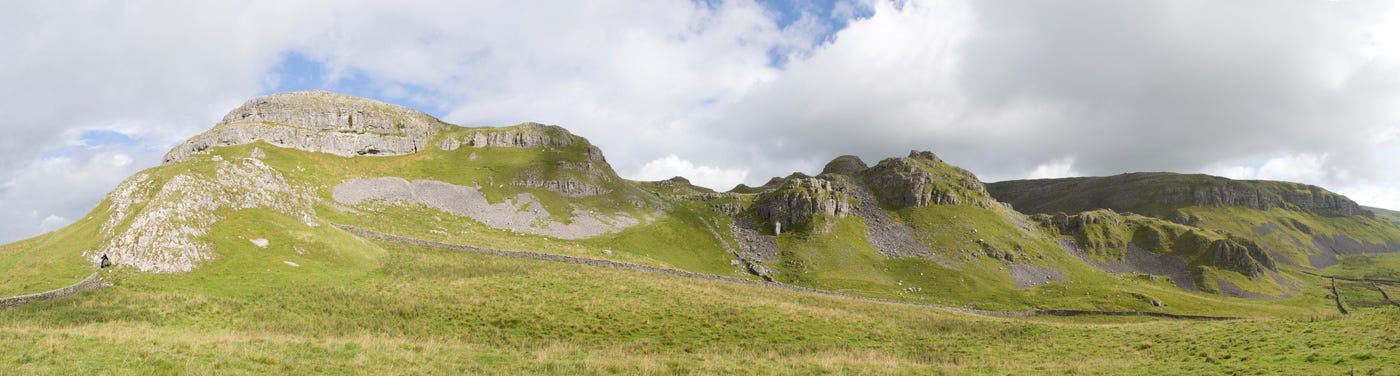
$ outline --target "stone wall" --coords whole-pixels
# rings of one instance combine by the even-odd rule
[[[17,296],[5,298],[0,298],[0,309],[6,309],[15,307],[32,302],[60,298],[70,296],[83,291],[93,290],[102,286],[102,282],[99,273],[94,273],[78,283],[65,287],[41,293]]]

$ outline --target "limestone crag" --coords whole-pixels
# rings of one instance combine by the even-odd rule
[[[558,193],[568,197],[586,197],[606,194],[610,192],[608,189],[571,178],[565,178],[561,180],[523,179],[513,182],[513,185],[520,187],[538,188]]]
[[[790,178],[779,188],[762,192],[756,198],[753,205],[754,212],[769,223],[779,223],[783,228],[808,226],[815,215],[829,215],[844,217],[851,213],[857,200],[847,192],[852,188],[849,183],[829,176],[817,177],[800,177]]]
[[[429,140],[445,127],[440,121],[419,111],[372,100],[318,91],[302,91],[265,96],[253,99],[227,114],[213,129],[190,139],[170,151],[164,158],[165,164],[186,161],[190,155],[204,151],[211,147],[239,145],[262,141],[281,147],[332,154],[347,157],[361,155],[405,155],[423,150]]]
[[[1224,239],[1212,241],[1207,249],[1207,253],[1211,258],[1211,263],[1226,269],[1235,271],[1253,278],[1261,275],[1268,271],[1277,271],[1274,260],[1259,246],[1250,240],[1234,238],[1236,239]]]
[[[105,253],[117,267],[130,267],[145,272],[167,273],[191,271],[199,263],[210,259],[214,256],[210,245],[200,240],[214,223],[221,219],[215,212],[221,208],[240,209],[265,208],[299,218],[311,225],[316,224],[312,206],[315,200],[310,191],[289,185],[281,173],[252,157],[240,160],[219,162],[212,177],[192,172],[174,176],[161,184],[146,174],[139,174],[126,181],[108,196],[110,218],[104,223],[100,231],[106,241],[96,249],[85,253],[93,261]]]
[[[1116,227],[1121,225],[1122,218],[1116,215],[1105,215],[1101,212],[1085,212],[1072,215],[1067,215],[1063,213],[1058,213],[1054,215],[1037,214],[1030,217],[1048,227],[1054,229],[1060,234],[1074,234],[1083,232],[1090,226],[1103,222],[1107,222]]]
[[[920,207],[934,205],[969,205],[987,209],[995,208],[995,201],[989,197],[983,184],[976,176],[965,170],[944,163],[931,152],[923,151],[911,151],[908,158],[889,158],[864,171],[865,182],[884,204],[897,207]]]
[[[536,165],[528,169],[512,183],[514,186],[544,189],[555,192],[568,197],[586,197],[606,194],[612,191],[604,187],[617,179],[615,175],[605,162],[592,161],[586,162],[557,161],[551,166],[543,164]],[[596,168],[595,163],[605,166]]]
[[[475,147],[521,147],[526,148],[550,146],[565,147],[573,144],[576,137],[561,127],[530,122],[511,127],[475,132],[466,137],[466,144]]]

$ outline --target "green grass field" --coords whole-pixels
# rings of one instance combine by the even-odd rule
[[[222,223],[214,238],[224,252],[219,260],[186,275],[111,275],[117,285],[70,298],[31,304],[0,313],[0,369],[21,373],[192,374],[209,373],[440,373],[659,374],[689,373],[1034,374],[1160,374],[1243,373],[1266,374],[1396,374],[1400,355],[1400,310],[1364,307],[1348,317],[1334,314],[1221,322],[1119,318],[987,318],[918,307],[876,303],[719,282],[542,261],[514,259],[360,240],[329,228],[306,229],[291,218],[251,210]],[[290,230],[264,250],[240,238],[220,235],[260,228],[267,223]]]

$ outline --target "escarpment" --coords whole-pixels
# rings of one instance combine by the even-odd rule
[[[332,154],[347,157],[365,155],[393,156],[411,154],[423,150],[431,139],[446,127],[444,123],[422,112],[373,100],[319,91],[299,91],[255,98],[230,112],[212,129],[194,137],[179,145],[164,156],[164,163],[184,162],[191,155],[218,146],[232,146],[261,141],[280,147]]]
[[[1277,208],[1329,216],[1359,216],[1373,218],[1374,214],[1346,197],[1315,186],[1288,182],[1266,181],[1243,181],[1205,175],[1189,175],[1165,173],[1130,173],[1117,176],[1009,181],[988,184],[989,192],[999,200],[1009,203],[1019,211],[1030,213],[1078,212],[1099,209],[1153,214],[1160,216],[1168,215],[1171,209],[1188,206],[1241,207],[1266,211]]]

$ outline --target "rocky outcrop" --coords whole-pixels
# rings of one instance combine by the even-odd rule
[[[606,185],[617,178],[605,162],[583,162],[557,161],[552,166],[543,163],[537,164],[525,170],[511,185],[519,187],[537,188],[554,192],[569,197],[585,197],[601,195],[611,192]],[[601,164],[606,167],[597,167],[595,163]]]
[[[930,151],[911,151],[908,158],[887,158],[864,172],[865,182],[880,200],[884,204],[896,207],[920,207],[934,205],[969,205],[989,209],[994,208],[994,200],[990,199],[982,182],[970,172],[944,163]]]
[[[348,157],[362,155],[405,155],[424,150],[426,143],[446,126],[436,119],[419,111],[368,99],[342,95],[320,91],[301,91],[266,96],[253,99],[227,114],[213,129],[189,139],[166,154],[164,163],[173,163],[187,160],[189,156],[213,147],[239,145],[262,141],[276,146]]]
[[[606,194],[610,192],[608,189],[571,178],[566,178],[561,180],[524,179],[513,182],[514,186],[521,187],[538,188],[558,193],[568,197],[586,197]]]
[[[465,144],[475,147],[517,147],[528,148],[549,146],[564,147],[572,145],[577,137],[570,133],[562,127],[529,122],[510,127],[476,131],[467,136]]]
[[[1234,239],[1222,239],[1211,242],[1206,251],[1210,258],[1210,263],[1225,269],[1235,271],[1253,278],[1263,274],[1267,271],[1276,271],[1276,266],[1272,258],[1262,248],[1252,241],[1238,238]]]
[[[808,226],[815,215],[829,215],[844,217],[851,213],[856,200],[847,192],[852,188],[849,183],[827,176],[790,178],[779,188],[763,192],[756,197],[753,207],[756,214],[771,224],[776,223],[784,228]]]
[[[1062,213],[1058,213],[1054,215],[1038,214],[1031,216],[1031,218],[1050,228],[1055,230],[1060,234],[1072,234],[1081,233],[1093,225],[1108,222],[1113,226],[1117,226],[1121,225],[1122,218],[1120,216],[1108,214],[1104,212],[1084,212],[1073,215],[1069,215]]]
[[[1104,177],[1026,180],[999,182],[988,185],[991,194],[999,200],[1010,203],[1019,211],[1031,213],[1078,212],[1099,209],[1110,209],[1120,212],[1145,213],[1165,218],[1173,216],[1171,209],[1192,206],[1227,206],[1266,210],[1276,208],[1313,213],[1328,216],[1354,216],[1375,217],[1372,212],[1363,208],[1346,197],[1315,186],[1288,182],[1266,181],[1241,181],[1205,175],[1189,175],[1165,173],[1133,173]],[[1190,218],[1183,218],[1182,223],[1187,223]]]
[[[84,253],[88,258],[95,260],[105,253],[117,267],[129,267],[145,272],[167,273],[191,271],[198,263],[214,258],[213,248],[201,239],[221,217],[215,213],[224,208],[235,210],[265,208],[301,219],[310,225],[316,224],[312,206],[315,199],[309,190],[291,186],[280,172],[253,158],[218,162],[212,175],[191,172],[177,175],[162,183],[146,174],[139,174],[129,179],[108,196],[108,219],[99,231],[107,240],[96,249]]]

